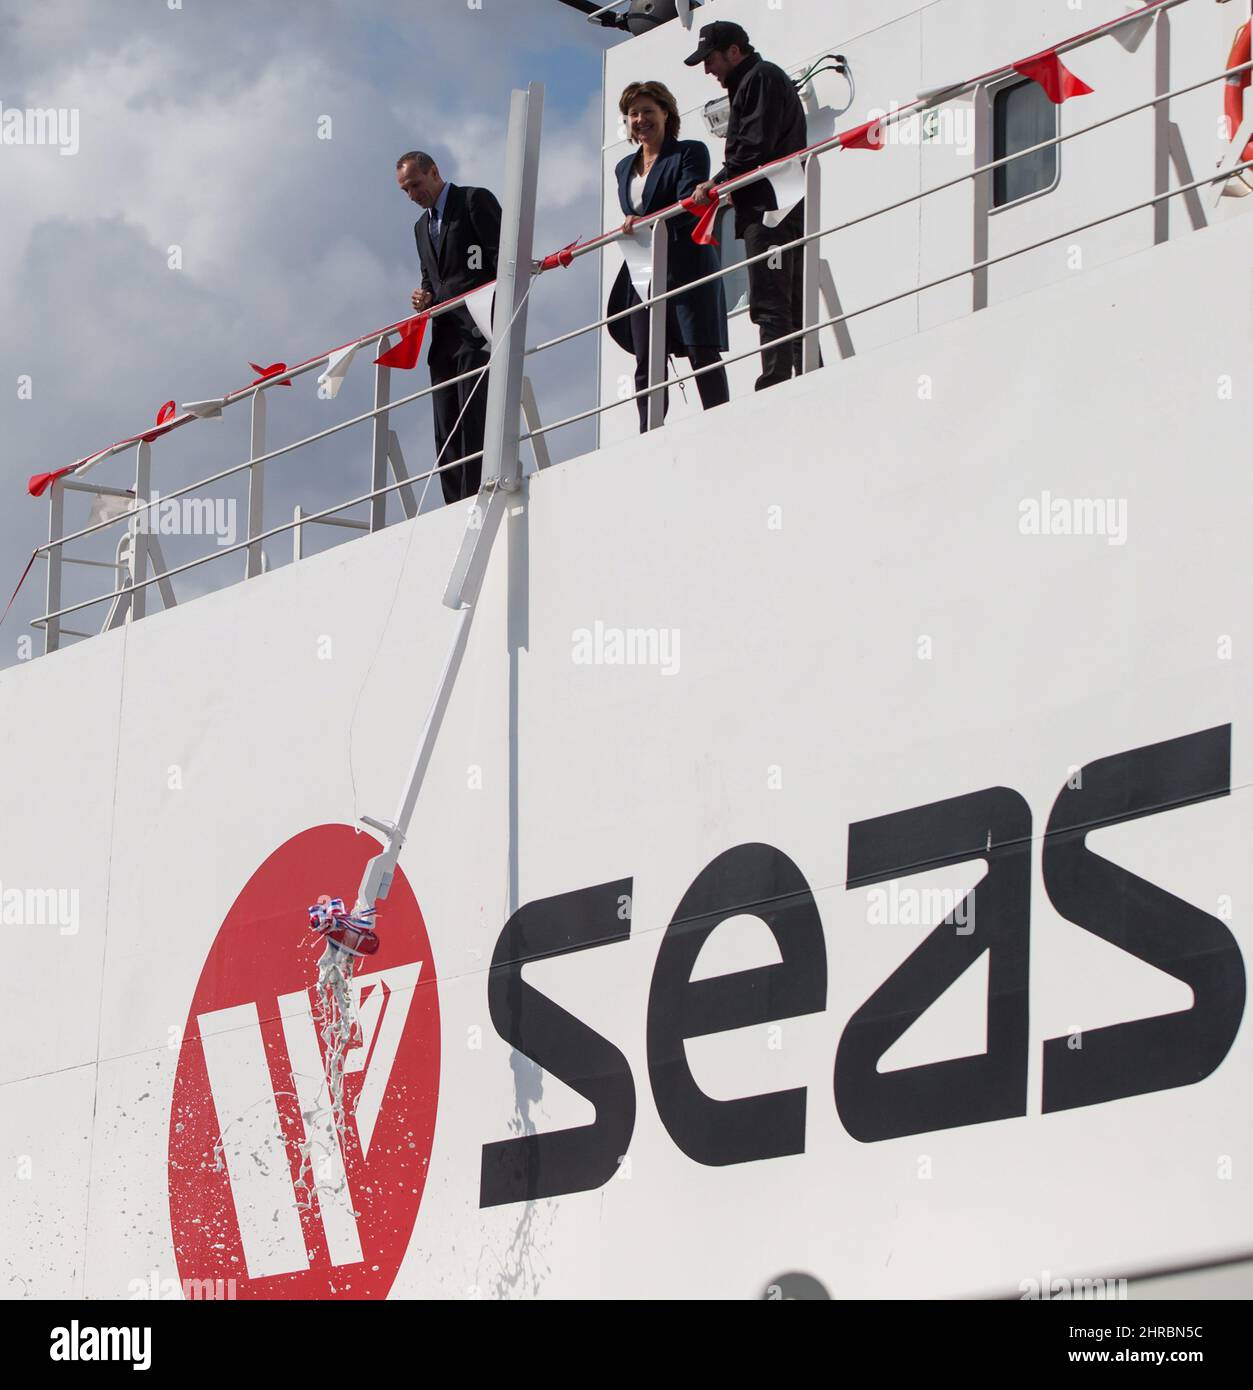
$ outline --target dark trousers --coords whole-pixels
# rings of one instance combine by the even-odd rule
[[[485,374],[433,392],[432,398],[436,451],[439,463],[443,465],[483,451],[488,379]],[[439,356],[429,362],[433,387],[488,363],[489,353],[485,348],[466,346],[452,356]],[[483,463],[480,456],[465,464],[442,471],[440,477],[446,503],[467,499],[479,493]]]
[[[637,392],[648,387],[649,312],[642,311],[628,317],[636,361],[635,384]],[[707,410],[726,403],[729,399],[729,386],[725,368],[718,368],[695,378],[703,409]],[[715,347],[688,347],[689,361],[693,371],[720,361],[720,351]],[[637,397],[641,433],[647,432],[649,395]],[[667,388],[663,396],[663,419],[669,405],[669,393]]]
[[[758,327],[762,344],[763,373],[755,383],[758,391],[802,374],[803,338],[798,338],[773,348],[766,345],[775,339],[798,330],[803,326],[803,248],[797,247],[774,258],[756,262],[748,267],[750,320]],[[745,227],[743,237],[747,255],[751,257],[800,237],[804,231],[804,203],[795,208],[777,228],[768,228],[760,220]]]

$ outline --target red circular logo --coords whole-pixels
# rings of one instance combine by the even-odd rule
[[[361,1032],[344,1065],[345,1124],[336,1127],[316,985],[322,941],[309,930],[306,909],[324,894],[342,897],[351,906],[366,863],[381,848],[373,838],[338,824],[305,830],[272,853],[243,888],[216,937],[200,976],[184,1032],[174,1085],[169,1142],[170,1223],[180,1277],[190,1297],[284,1298],[382,1298],[389,1292],[410,1242],[429,1166],[438,1098],[440,1038],[436,971],[423,918],[411,887],[399,868],[378,916],[379,953],[357,961],[351,990]]]

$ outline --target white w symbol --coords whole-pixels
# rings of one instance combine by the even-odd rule
[[[305,1270],[310,1265],[300,1222],[300,1209],[265,1052],[256,1003],[199,1015],[200,1034],[249,1277],[257,1278]],[[340,1143],[333,1126],[329,1091],[308,990],[279,996],[278,1006],[307,1148],[316,1182],[317,1205],[333,1265],[361,1263],[363,1255]],[[364,1072],[354,1117],[363,1158],[367,1156],[423,964],[416,962],[355,977],[351,983],[364,1041],[349,1054],[344,1073]]]

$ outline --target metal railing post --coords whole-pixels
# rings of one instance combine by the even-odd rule
[[[663,426],[665,414],[665,383],[667,364],[667,328],[669,300],[649,307],[648,362],[648,386],[652,389],[647,399],[647,424],[650,431]],[[651,278],[649,290],[650,297],[664,292],[668,287],[668,221],[658,221],[653,228],[651,250]]]
[[[493,325],[493,366],[487,377],[487,401],[481,486],[486,487],[498,482],[505,492],[517,491],[521,482],[520,439],[521,392],[526,337],[527,303],[533,272],[533,241],[544,92],[542,84],[531,83],[526,91],[513,91],[507,143],[507,159]]]
[[[972,179],[973,199],[973,263],[977,266],[989,257],[989,221],[993,198],[993,172],[989,171]],[[991,162],[993,157],[992,100],[986,85],[980,84],[973,94],[975,137],[975,166],[979,168]],[[979,311],[987,308],[989,300],[988,268],[974,270],[972,280],[972,310]]]
[[[301,504],[296,504],[294,509],[293,524],[293,562],[299,562],[303,557],[303,529],[302,525],[303,511]]]
[[[384,409],[390,402],[390,367],[375,365],[374,408],[383,411],[373,419],[371,489],[376,495],[371,499],[369,528],[372,533],[382,529],[386,523],[386,495],[377,491],[387,484],[389,441],[389,411]],[[382,356],[387,349],[389,335],[385,334],[377,340],[375,357]]]
[[[46,583],[47,613],[53,613],[60,609],[63,567],[63,547],[59,543],[48,550],[48,566]],[[49,542],[59,541],[63,533],[64,489],[61,480],[53,479],[49,494]],[[59,618],[49,618],[46,623],[44,649],[46,653],[57,649],[60,645],[61,623]]]
[[[822,257],[821,243],[816,234],[821,228],[821,165],[818,157],[810,157],[805,164],[804,234],[815,238],[805,243],[803,250],[803,327],[808,328],[819,322]],[[806,335],[803,340],[803,372],[807,374],[820,366],[819,334],[815,331]]]
[[[248,472],[248,507],[247,536],[250,541],[263,531],[264,464],[253,463]],[[259,387],[253,394],[251,416],[250,459],[259,459],[265,452],[267,403],[264,391]],[[245,578],[252,578],[262,574],[262,543],[257,541],[247,547]]]
[[[1161,101],[1154,109],[1154,195],[1163,195],[1169,190],[1171,171],[1170,144],[1171,127],[1169,102]],[[1171,91],[1171,54],[1170,17],[1168,12],[1162,11],[1154,19],[1156,80],[1155,95],[1161,96]],[[1161,244],[1170,239],[1170,200],[1164,198],[1154,206],[1154,244]]]
[[[153,523],[151,509],[144,506],[151,498],[151,446],[145,441],[140,441],[136,448],[135,497],[135,513],[131,525],[131,583],[134,587],[130,597],[129,613],[132,621],[145,617],[147,586],[144,582],[148,576],[148,532]]]

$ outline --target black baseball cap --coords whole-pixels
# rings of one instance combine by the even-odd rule
[[[752,48],[747,32],[738,24],[728,21],[716,21],[702,27],[699,32],[699,45],[696,51],[684,61],[687,66],[696,66],[703,63],[712,52],[725,50],[736,44],[746,53]]]

